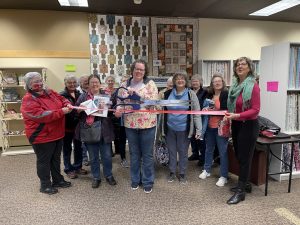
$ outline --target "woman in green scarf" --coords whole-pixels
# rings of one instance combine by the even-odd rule
[[[230,190],[234,192],[234,195],[226,202],[229,204],[236,204],[245,199],[245,192],[250,193],[252,189],[251,184],[248,182],[255,145],[259,132],[259,128],[257,119],[260,109],[260,90],[258,85],[255,80],[254,73],[254,67],[251,59],[244,57],[240,57],[235,61],[233,66],[234,76],[234,80],[229,92],[227,105],[228,107],[228,113],[226,113],[225,118],[232,120],[232,137],[235,153],[239,163],[239,174],[238,185]]]

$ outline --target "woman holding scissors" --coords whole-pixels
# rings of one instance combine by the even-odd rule
[[[141,113],[135,112],[133,113],[124,114],[124,124],[129,145],[130,159],[130,164],[131,186],[132,190],[137,190],[142,183],[145,193],[151,193],[154,182],[154,171],[153,148],[157,115],[149,113]],[[158,99],[158,90],[154,82],[148,78],[148,72],[147,63],[143,60],[136,60],[131,67],[131,73],[132,75],[127,82],[125,82],[120,86],[127,88],[127,92],[123,90],[119,95],[126,96],[135,94],[139,96],[143,99],[154,100]],[[122,116],[122,111],[119,107],[115,114],[118,118]],[[130,100],[126,100],[127,103],[130,103]]]

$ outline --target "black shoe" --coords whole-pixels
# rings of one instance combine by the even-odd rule
[[[57,183],[53,183],[52,186],[52,187],[57,188],[67,188],[71,186],[71,182],[68,182],[64,180],[61,181]]]
[[[204,162],[200,160],[199,160],[197,164],[197,166],[201,167],[204,166]]]
[[[100,186],[101,182],[101,180],[94,179],[92,182],[92,188],[98,188]]]
[[[106,180],[111,186],[112,184],[112,186],[117,184],[117,183],[113,176],[109,177],[107,177]]]
[[[232,204],[237,204],[241,201],[244,201],[245,199],[245,192],[241,192],[240,190],[236,192],[235,193],[227,202],[227,204],[231,205]]]
[[[192,161],[199,160],[199,156],[194,154],[192,154],[189,158],[188,156],[188,161]]]
[[[245,190],[246,193],[251,193],[252,191],[252,185],[250,183],[246,183]],[[237,186],[232,188],[231,187],[230,191],[235,192],[237,192],[239,187]]]
[[[40,192],[43,193],[51,195],[54,194],[58,193],[58,189],[57,189],[53,187],[49,187],[45,188],[40,188]]]

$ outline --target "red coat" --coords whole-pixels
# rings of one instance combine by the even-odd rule
[[[71,103],[56,92],[48,89],[41,95],[34,93],[27,92],[23,98],[21,108],[21,112],[23,116],[25,125],[25,132],[28,139],[31,144],[45,143],[57,140],[63,138],[65,133],[65,115],[61,109]]]

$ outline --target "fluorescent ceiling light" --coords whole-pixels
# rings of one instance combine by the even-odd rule
[[[264,8],[250,14],[248,15],[255,16],[269,16],[276,13],[287,9],[295,6],[299,4],[300,4],[300,0],[283,0],[281,1],[280,1]]]
[[[61,6],[67,6],[82,7],[88,7],[88,3],[87,0],[58,0]]]

